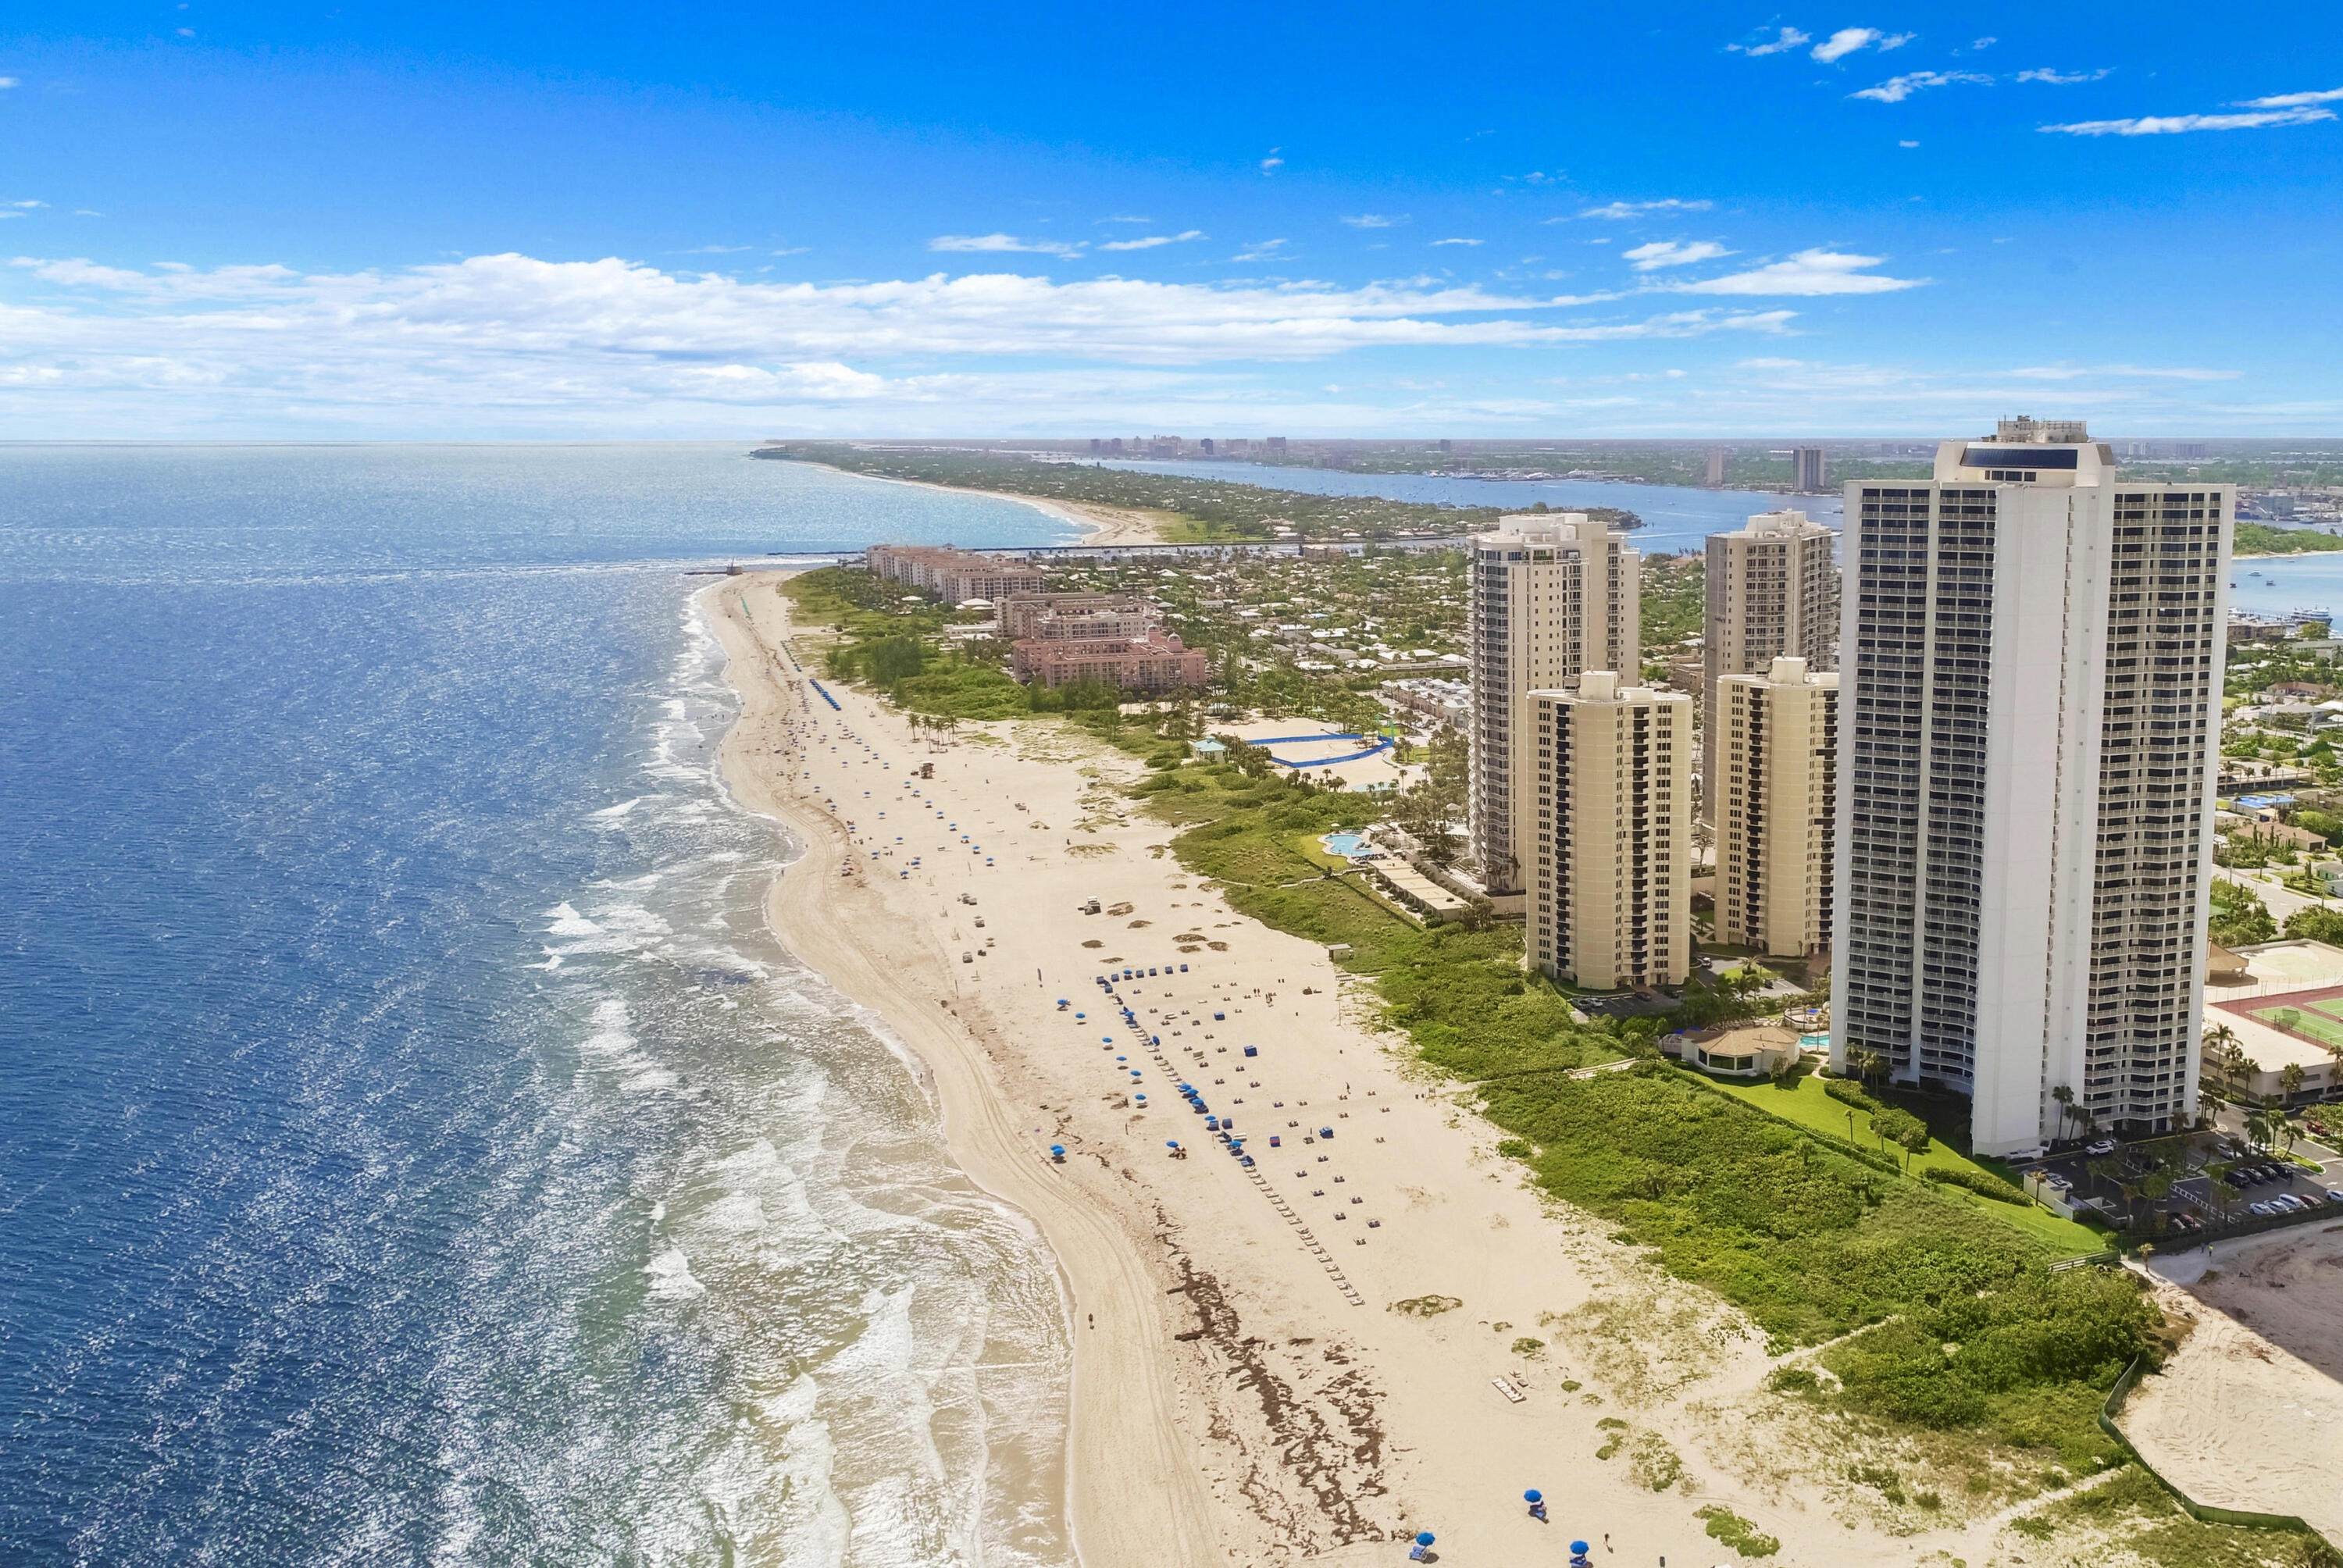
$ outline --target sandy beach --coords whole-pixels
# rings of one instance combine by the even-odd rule
[[[1530,1191],[1487,1125],[1417,1072],[1321,949],[1240,917],[1168,854],[1171,829],[1139,814],[1119,787],[1140,765],[1062,726],[964,724],[949,742],[930,741],[869,696],[830,685],[836,710],[804,678],[776,579],[764,574],[722,580],[700,596],[744,705],[721,759],[739,799],[785,822],[809,847],[772,890],[777,937],[848,997],[877,1012],[929,1066],[952,1153],[976,1182],[1030,1214],[1060,1260],[1075,1342],[1068,1493],[1076,1540],[1087,1568],[1294,1561],[1400,1563],[1414,1530],[1434,1531],[1440,1559],[1458,1565],[1563,1562],[1571,1539],[1594,1542],[1596,1563],[1706,1566],[1735,1555],[1704,1533],[1701,1506],[1720,1503],[1781,1541],[1784,1565],[1984,1563],[2006,1517],[1917,1532],[1851,1505],[1836,1470],[1796,1429],[1794,1406],[1763,1392],[1763,1340],[1737,1312],[1607,1241],[1605,1226]],[[1247,1140],[1248,1171],[1178,1096],[1184,1081]],[[1552,1523],[1527,1516],[1526,1488],[1544,1491]]]
[[[985,495],[1030,507],[1082,531],[1081,546],[1105,546],[1143,544],[1160,541],[1163,526],[1172,519],[1163,513],[1021,495],[1005,491],[978,490],[879,475],[856,473],[850,477],[872,482],[899,485],[960,495]],[[825,464],[811,464],[840,473],[849,472]]]

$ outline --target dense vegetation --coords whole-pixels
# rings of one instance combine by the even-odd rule
[[[2267,556],[2343,550],[2343,538],[2311,529],[2281,528],[2241,520],[2234,525],[2234,552],[2240,556]]]

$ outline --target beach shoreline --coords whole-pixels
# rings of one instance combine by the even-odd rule
[[[852,477],[960,496],[981,495],[1025,505],[1083,532],[1078,543],[1084,547],[1139,545],[1161,542],[1161,519],[1143,512],[969,487],[950,486],[880,475],[860,473],[802,458],[769,459],[799,462]]]
[[[772,886],[765,907],[775,939],[850,1001],[875,1013],[927,1069],[950,1155],[975,1185],[1028,1217],[1057,1260],[1072,1349],[1064,1485],[1071,1537],[1084,1568],[1399,1561],[1407,1536],[1428,1528],[1457,1563],[1543,1560],[1574,1535],[1615,1541],[1615,1562],[1694,1561],[1710,1548],[1700,1508],[1726,1505],[1813,1568],[1914,1561],[1910,1543],[1846,1509],[1840,1479],[1785,1465],[1776,1443],[1745,1438],[1790,1418],[1765,1392],[1765,1338],[1744,1316],[1533,1187],[1461,1087],[1427,1078],[1400,1039],[1379,1033],[1379,998],[1316,945],[1242,917],[1170,853],[1175,829],[1139,811],[1126,790],[1146,769],[1074,726],[1037,720],[920,732],[872,695],[808,678],[824,632],[791,627],[778,573],[712,583],[697,597],[742,705],[719,760],[739,803],[783,823],[806,847]],[[1172,1091],[1189,1081],[1259,1157],[1240,1165]],[[1528,1517],[1520,1498],[1532,1486],[1556,1501],[1552,1526]]]

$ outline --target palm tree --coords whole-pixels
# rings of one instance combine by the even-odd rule
[[[2222,1022],[2205,1031],[2202,1037],[2204,1054],[2207,1060],[2217,1063],[2225,1094],[2232,1091],[2230,1063],[2232,1050],[2240,1046],[2239,1038],[2228,1024]]]
[[[2280,1072],[2281,1103],[2289,1105],[2301,1092],[2305,1075],[2303,1067],[2298,1062],[2288,1062]]]
[[[2059,1107],[2059,1137],[2063,1139],[2064,1131],[2074,1099],[2074,1092],[2069,1085],[2060,1084],[2051,1090],[2051,1096]]]

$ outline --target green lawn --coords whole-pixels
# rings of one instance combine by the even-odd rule
[[[1868,1147],[1878,1143],[1868,1131],[1866,1114],[1828,1097],[1822,1076],[1809,1071],[1785,1090],[1766,1081],[1748,1083],[1709,1077],[1708,1081],[1729,1095],[1794,1123],[1844,1139],[1850,1138],[1849,1112],[1853,1111],[1853,1141]],[[2037,1205],[2025,1207],[1997,1202],[1946,1184],[1938,1191],[2028,1233],[2069,1255],[2105,1251],[2107,1243],[2104,1233],[2060,1217]],[[1910,1168],[1915,1175],[1926,1169],[1971,1171],[1998,1177],[2002,1174],[1958,1153],[1939,1138],[1932,1142],[1926,1153],[1910,1158]]]

